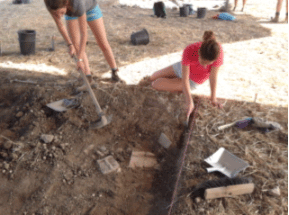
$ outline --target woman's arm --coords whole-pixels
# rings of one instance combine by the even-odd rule
[[[187,107],[187,118],[189,117],[194,108],[194,104],[190,93],[190,86],[189,79],[190,67],[188,66],[182,65],[182,77],[183,93],[184,93]]]
[[[72,44],[72,42],[67,31],[65,26],[63,24],[63,22],[62,22],[60,17],[58,17],[50,12],[50,13],[54,20],[57,26],[59,31],[63,37],[67,44],[68,45]]]
[[[210,80],[211,96],[211,101],[213,105],[219,105],[217,106],[222,107],[217,103],[216,94],[217,80],[218,72],[220,67],[211,67],[210,76]]]
[[[80,28],[80,32],[81,36],[80,43],[79,52],[77,54],[79,59],[83,59],[85,51],[87,40],[87,22],[86,15],[85,13],[80,17],[78,19]]]

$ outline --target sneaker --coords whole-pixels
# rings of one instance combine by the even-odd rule
[[[75,90],[79,91],[77,92],[88,91],[86,84],[83,84],[83,85],[79,87]],[[91,88],[96,88],[97,85],[95,81],[94,83],[93,79],[90,84]]]

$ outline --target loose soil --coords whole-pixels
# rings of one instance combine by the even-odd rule
[[[65,98],[73,98],[75,86],[80,85],[72,60],[66,54],[66,47],[62,40],[56,40],[56,52],[48,52],[50,41],[49,37],[55,34],[59,36],[55,26],[41,1],[35,1],[27,5],[14,5],[5,1],[1,5],[1,38],[4,49],[0,70],[0,190],[0,214],[92,214],[167,214],[182,152],[185,114],[182,95],[154,91],[150,86],[130,85],[114,83],[100,77],[109,69],[90,32],[87,50],[95,79],[98,84],[94,91],[106,115],[113,115],[113,120],[111,124],[99,130],[91,130],[90,125],[97,120],[96,110],[87,92],[79,96],[81,106],[62,113],[56,112],[48,108],[45,104]],[[288,214],[288,106],[270,105],[225,99],[221,100],[224,104],[224,110],[213,108],[205,96],[194,97],[195,101],[201,98],[181,178],[178,197],[171,214]],[[114,50],[118,65],[123,66],[139,61],[148,56],[155,57],[181,50],[188,44],[198,40],[205,29],[204,24],[218,32],[220,41],[231,43],[270,36],[270,31],[256,22],[254,17],[249,15],[239,15],[239,26],[208,19],[197,22],[190,22],[178,17],[176,11],[169,10],[169,18],[155,23],[150,11],[138,8],[103,6],[109,42]],[[251,165],[238,176],[250,177],[255,185],[255,191],[249,195],[205,201],[191,198],[190,193],[195,185],[208,180],[223,177],[219,174],[207,174],[203,160],[222,146]],[[245,117],[259,117],[279,123],[284,130],[264,133],[253,127],[242,129],[230,128],[220,132],[216,127]],[[36,28],[38,37],[36,56],[20,56],[15,32],[20,28]],[[133,150],[153,152],[156,156],[159,164],[155,169],[128,169],[131,154]],[[130,33],[141,26],[150,26],[152,34],[155,38],[149,46],[133,47],[128,40]],[[110,154],[119,162],[121,170],[107,175],[102,175],[96,161]],[[169,151],[163,148],[156,142],[163,131],[173,143]],[[52,143],[43,143],[40,139],[41,134],[50,134],[54,136]],[[280,197],[270,194],[270,190],[278,186],[281,191]],[[16,68],[4,66],[21,63],[27,64]],[[28,65],[38,65],[39,70],[32,68]],[[186,25],[187,32],[183,30],[180,25]],[[35,20],[35,10],[39,11]],[[29,80],[33,83],[20,83]],[[208,12],[213,16],[217,12]]]

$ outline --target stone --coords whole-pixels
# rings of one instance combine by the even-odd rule
[[[8,141],[6,142],[5,142],[3,146],[4,146],[4,148],[8,150],[12,148],[13,144],[12,142]]]
[[[161,134],[158,141],[164,148],[168,149],[172,143],[164,133],[161,133]]]
[[[123,148],[118,148],[116,151],[116,153],[122,153],[123,152]]]
[[[102,146],[99,148],[101,152],[105,152],[107,150],[105,146]]]
[[[131,157],[129,165],[130,168],[140,167],[143,168],[152,168],[156,166],[158,164],[156,159],[155,155],[149,152],[133,151]]]
[[[18,155],[16,153],[12,153],[11,156],[12,160],[14,161],[18,159]]]
[[[3,168],[7,170],[9,169],[10,165],[8,163],[4,162],[3,164]]]
[[[61,149],[64,150],[65,150],[65,144],[61,143],[63,144],[60,144]]]
[[[7,158],[8,156],[9,155],[5,152],[0,152],[0,156],[4,158]]]
[[[42,134],[40,138],[44,143],[51,143],[53,141],[54,137],[53,135]]]
[[[21,111],[17,113],[16,116],[18,118],[22,117],[24,115],[22,111]]]
[[[102,173],[104,174],[108,174],[115,171],[119,169],[120,167],[117,161],[110,155],[111,156],[108,156],[102,159],[98,160],[97,161],[98,164]]]
[[[274,188],[270,190],[269,189],[269,193],[274,196],[280,196],[281,194],[281,192],[279,186],[278,186]]]

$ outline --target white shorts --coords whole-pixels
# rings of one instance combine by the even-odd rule
[[[178,62],[172,65],[174,70],[174,72],[178,78],[182,78],[182,66],[181,62]],[[197,89],[196,88],[200,85],[196,83],[190,79],[189,78],[190,86],[191,90]]]

